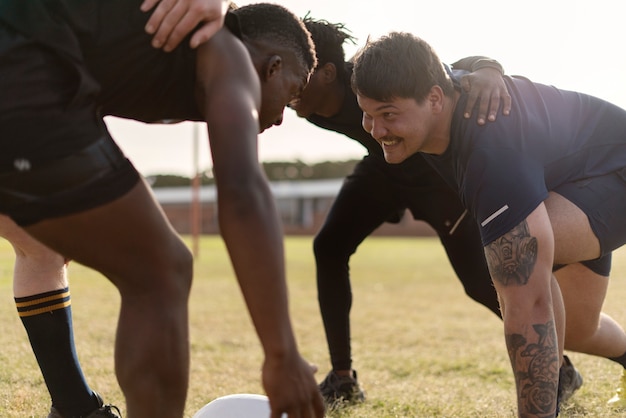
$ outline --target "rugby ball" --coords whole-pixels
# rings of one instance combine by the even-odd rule
[[[269,418],[271,411],[267,396],[255,394],[232,394],[215,399],[200,409],[192,418]],[[281,418],[287,418],[287,414],[283,414]]]

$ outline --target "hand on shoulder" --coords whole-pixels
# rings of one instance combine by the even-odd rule
[[[154,9],[151,16],[146,25],[145,29],[147,33],[154,35],[152,45],[156,48],[163,48],[164,51],[169,52],[179,45],[182,40],[196,28],[190,40],[190,46],[194,48],[211,38],[223,25],[226,12],[230,1],[224,0],[144,0],[140,9],[145,12]]]

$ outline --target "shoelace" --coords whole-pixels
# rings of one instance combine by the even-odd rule
[[[104,411],[108,413],[113,414],[113,410],[115,410],[115,411],[120,418],[122,418],[122,415],[118,407],[114,405],[103,405],[103,407]]]

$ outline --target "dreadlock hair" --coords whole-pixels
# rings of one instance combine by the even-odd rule
[[[308,12],[303,19],[304,24],[311,34],[314,43],[317,56],[318,66],[321,66],[327,63],[331,63],[335,65],[339,78],[344,82],[348,81],[349,76],[349,72],[346,68],[345,61],[345,54],[343,48],[343,44],[349,42],[356,45],[356,39],[342,23],[331,23],[325,20],[316,20],[311,17]]]
[[[282,6],[268,3],[248,4],[231,10],[238,18],[243,37],[256,40],[267,40],[275,42],[284,47],[292,50],[301,62],[311,73],[316,65],[315,48],[309,32],[299,18]]]

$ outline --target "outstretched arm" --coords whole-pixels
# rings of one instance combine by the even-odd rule
[[[291,416],[323,417],[323,403],[313,375],[315,370],[299,354],[289,316],[284,257],[282,230],[271,192],[258,160],[257,139],[259,128],[257,113],[261,103],[259,79],[243,45],[226,30],[222,30],[198,49],[198,102],[208,126],[214,173],[217,185],[219,225],[247,306],[264,351],[263,384],[269,398],[273,417],[277,418],[285,411]]]
[[[511,107],[511,97],[504,82],[502,77],[504,73],[503,66],[497,61],[486,57],[478,56],[464,58],[452,64],[452,68],[466,70],[472,72],[461,78],[461,86],[465,91],[469,93],[464,115],[467,119],[470,117],[473,109],[477,101],[479,101],[479,106],[477,120],[478,124],[483,125],[487,120],[495,121],[500,104],[502,107],[502,115],[509,115]]]
[[[194,48],[211,38],[223,25],[226,12],[230,2],[226,0],[144,0],[141,6],[142,11],[146,12],[154,8],[158,3],[146,25],[146,32],[153,35],[152,45],[156,48],[162,48],[167,52],[173,50],[191,31],[195,30],[190,40],[190,46]]]
[[[503,317],[506,343],[517,388],[518,415],[526,417],[554,417],[557,403],[557,391],[564,332],[564,317],[562,301],[559,288],[551,271],[554,253],[553,235],[546,209],[543,202],[523,221],[510,231],[485,247],[485,254],[493,281],[500,298]]]

